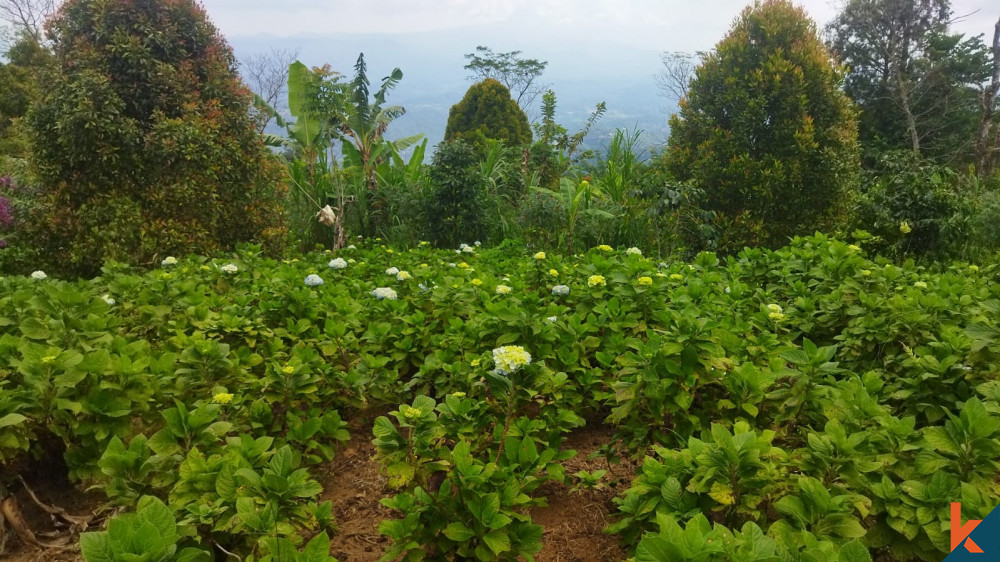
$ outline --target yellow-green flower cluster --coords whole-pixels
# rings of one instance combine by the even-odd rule
[[[683,280],[683,276],[682,275],[678,273],[674,273],[669,276],[671,280],[679,281]]]
[[[782,307],[776,304],[768,304],[767,308],[769,311],[769,318],[775,321],[779,321],[783,320],[785,316],[783,313]]]
[[[927,287],[927,283],[922,281],[918,281],[914,283],[914,287],[921,289],[926,289]]]
[[[554,269],[550,269],[548,273],[549,273],[550,276],[557,277],[559,274],[558,270]]]
[[[604,244],[597,246],[597,249],[602,251],[607,252],[613,251],[613,248],[611,246]]]
[[[538,260],[542,260],[546,259],[546,253],[542,251],[539,251],[534,255],[534,259]]]
[[[469,282],[473,285],[477,287],[481,286],[484,282],[482,280],[478,278],[474,278]]]
[[[902,234],[908,234],[913,230],[907,221],[904,221],[900,223],[899,230]]]
[[[652,278],[648,276],[642,276],[638,278],[638,284],[642,286],[650,286],[654,283],[653,282]]]
[[[495,373],[499,374],[508,375],[531,363],[531,355],[521,346],[504,346],[493,350],[493,356],[495,367]]]
[[[422,412],[419,408],[415,408],[407,405],[402,405],[400,408],[400,412],[405,418],[409,420],[413,420],[418,418],[422,416]]]
[[[234,394],[228,393],[218,393],[213,396],[212,402],[218,404],[227,404],[231,402],[234,397]]]
[[[511,293],[512,288],[506,285],[498,285],[495,290],[496,294],[503,295],[505,295]]]
[[[604,276],[600,275],[593,275],[588,278],[588,286],[592,287],[605,286],[606,284],[606,280]]]

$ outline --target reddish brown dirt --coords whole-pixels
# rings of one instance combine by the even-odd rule
[[[530,513],[534,522],[543,526],[543,548],[536,558],[538,562],[603,561],[620,561],[626,559],[626,551],[621,547],[617,536],[607,535],[602,531],[613,519],[615,511],[614,498],[628,488],[636,468],[635,463],[626,459],[619,464],[609,464],[604,457],[588,458],[596,449],[612,441],[613,429],[603,425],[592,425],[575,432],[568,437],[563,448],[577,450],[577,455],[565,463],[567,475],[571,475],[579,471],[607,470],[600,488],[571,490],[572,486],[557,484],[543,486],[536,494],[547,496],[548,506],[533,508]]]
[[[331,554],[341,561],[376,561],[391,542],[379,534],[378,527],[380,520],[393,518],[393,511],[381,505],[379,501],[389,493],[384,476],[375,457],[375,448],[372,442],[372,427],[375,414],[354,418],[349,427],[351,438],[346,449],[338,454],[329,466],[329,472],[321,479],[324,489],[321,500],[331,500],[337,531],[332,539]]]
[[[572,433],[566,441],[563,448],[578,450],[577,456],[566,461],[567,473],[572,474],[581,470],[609,470],[600,489],[583,489],[570,492],[571,485],[552,484],[541,487],[534,495],[547,497],[548,506],[533,508],[530,512],[535,523],[543,526],[543,549],[536,557],[537,562],[604,561],[619,561],[626,558],[626,552],[619,544],[618,537],[604,534],[603,530],[612,520],[616,508],[612,500],[629,486],[636,467],[635,463],[625,459],[621,464],[610,464],[603,458],[587,459],[589,455],[612,439],[612,428],[598,424]],[[371,442],[371,423],[374,415],[350,424],[351,440],[347,449],[335,458],[325,479],[323,499],[331,499],[338,530],[332,541],[332,554],[342,561],[377,561],[390,542],[378,533],[379,521],[395,517],[393,511],[381,505],[379,500],[391,493],[375,459],[375,449]]]

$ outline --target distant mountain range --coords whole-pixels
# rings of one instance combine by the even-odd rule
[[[470,84],[464,54],[473,52],[478,44],[498,51],[522,50],[522,57],[549,61],[541,82],[550,85],[557,95],[557,120],[571,132],[578,130],[599,102],[606,101],[607,113],[592,129],[584,145],[589,148],[605,147],[617,128],[643,129],[642,145],[647,149],[662,146],[667,136],[667,117],[673,106],[659,94],[654,78],[660,67],[659,53],[607,40],[585,40],[577,44],[549,41],[543,35],[514,45],[488,28],[463,27],[435,33],[379,34],[300,35],[288,37],[266,36],[238,36],[228,38],[238,58],[276,48],[298,49],[300,61],[311,66],[327,64],[349,77],[359,52],[364,52],[374,90],[380,79],[397,66],[404,72],[404,78],[389,97],[390,103],[403,105],[408,112],[389,127],[390,137],[397,138],[419,133],[426,134],[432,147],[442,140],[450,107],[460,101]],[[528,116],[537,118],[539,112],[536,107]]]

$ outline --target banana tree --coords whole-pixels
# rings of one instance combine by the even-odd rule
[[[578,184],[572,179],[564,177],[560,179],[559,191],[533,186],[533,190],[554,198],[565,208],[567,223],[567,250],[571,255],[573,251],[573,242],[577,220],[581,214],[588,214],[604,218],[615,218],[611,213],[590,206],[593,199],[602,198],[603,194],[599,188],[586,181],[582,181]]]
[[[340,126],[345,166],[358,166],[362,171],[366,187],[373,194],[378,192],[378,183],[377,167],[379,162],[389,157],[392,152],[402,151],[422,138],[421,134],[411,136],[393,141],[386,141],[383,137],[390,123],[405,114],[405,110],[401,105],[385,106],[387,92],[397,85],[404,75],[399,68],[394,68],[390,75],[384,78],[379,89],[374,95],[374,99],[370,100],[369,81],[363,52],[355,63],[355,75],[349,86],[350,93],[345,97],[344,110],[344,119]]]

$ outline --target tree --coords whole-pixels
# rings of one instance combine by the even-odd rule
[[[56,4],[55,0],[0,0],[0,21],[5,21],[14,26],[16,32],[25,34],[38,44],[42,43],[44,38],[43,27],[46,18],[54,12]]]
[[[389,148],[383,141],[383,137],[390,123],[405,114],[405,109],[401,106],[385,106],[388,90],[394,89],[404,75],[399,68],[394,68],[390,75],[384,78],[380,87],[371,100],[369,98],[369,81],[363,53],[360,53],[355,65],[355,75],[349,86],[349,93],[344,110],[345,118],[340,130],[344,143],[344,153],[347,163],[358,166],[362,169],[366,184],[370,192],[374,193],[378,191],[378,183],[376,171],[378,163],[388,155]],[[419,134],[392,142],[392,146],[399,151],[411,145],[423,136]]]
[[[40,97],[41,91],[38,81],[38,76],[51,62],[51,56],[48,51],[23,31],[20,38],[7,52],[8,63],[0,63],[0,156],[9,156],[21,158],[27,155],[28,143],[23,124],[23,120],[32,102]]]
[[[599,102],[580,130],[571,135],[566,128],[557,122],[555,118],[557,99],[554,91],[548,89],[543,96],[540,122],[533,125],[538,138],[531,148],[529,158],[536,175],[532,184],[558,190],[559,180],[572,164],[574,155],[596,121],[602,117],[606,111],[606,102]]]
[[[977,138],[977,172],[983,177],[991,175],[1000,156],[1000,126],[995,121],[996,108],[1000,91],[1000,18],[995,25],[991,47],[992,65],[992,70],[989,84],[984,88],[981,97],[981,110],[980,121]]]
[[[477,46],[476,52],[464,55],[470,62],[463,67],[473,73],[469,78],[475,82],[481,82],[487,79],[493,79],[506,86],[518,105],[526,111],[530,108],[534,101],[547,87],[537,82],[547,66],[548,62],[535,59],[524,59],[520,57],[522,51],[514,51],[503,53],[497,53],[485,46]]]
[[[690,81],[694,74],[698,61],[705,56],[704,52],[691,53],[679,51],[665,52],[661,54],[662,69],[654,78],[663,96],[675,103],[686,97]]]
[[[277,162],[263,144],[249,115],[250,95],[238,76],[232,51],[194,0],[68,0],[48,26],[57,67],[45,79],[46,93],[28,116],[33,164],[41,184],[40,208],[28,224],[51,270],[84,275],[95,274],[106,259],[149,265],[166,255],[218,252],[245,241],[281,242],[283,230]]]
[[[860,137],[864,146],[873,148],[872,153],[909,147],[914,153],[950,163],[972,155],[979,112],[979,90],[989,74],[987,49],[979,37],[968,38],[947,33],[952,10],[949,0],[850,0],[827,28],[831,49],[849,69],[844,90],[861,108]],[[871,154],[868,161],[877,161],[877,154]]]
[[[269,106],[279,113],[287,109],[287,105],[283,100],[287,91],[287,87],[289,68],[298,58],[298,50],[272,48],[270,51],[257,53],[248,56],[241,61],[244,79],[250,89],[254,93]],[[274,118],[268,111],[256,109],[254,114],[258,132],[263,132]]]
[[[489,78],[471,86],[462,100],[451,108],[445,133],[445,141],[462,138],[475,143],[479,135],[489,139],[501,140],[508,146],[517,146],[530,143],[532,138],[531,128],[524,112],[512,98],[508,88],[496,80]]]
[[[858,167],[856,122],[850,101],[839,89],[842,76],[816,32],[815,26],[801,9],[784,0],[767,0],[744,9],[727,35],[697,69],[687,98],[681,101],[679,113],[671,117],[669,143],[665,154],[669,171],[677,178],[705,191],[701,206],[716,215],[720,250],[737,251],[746,244],[781,245],[790,236],[815,229],[829,219],[837,201],[850,184]]]
[[[439,247],[455,247],[462,241],[481,239],[485,231],[484,212],[485,188],[482,176],[479,172],[479,157],[477,148],[461,139],[440,144],[435,152],[429,172],[431,191],[426,213],[433,243]]]

